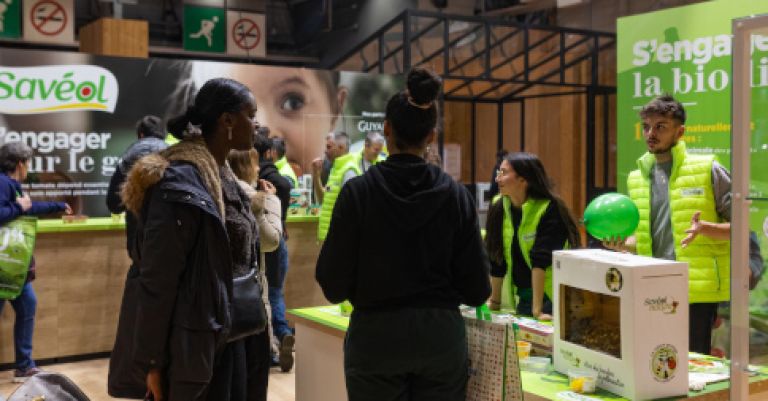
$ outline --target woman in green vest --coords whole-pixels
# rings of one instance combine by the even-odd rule
[[[552,251],[577,247],[580,243],[580,236],[575,220],[561,198],[554,194],[551,181],[538,157],[530,153],[514,152],[504,157],[496,176],[499,191],[488,211],[485,242],[491,261],[491,273],[492,293],[489,308],[496,310],[505,307],[516,307],[517,314],[532,316],[540,320],[551,320],[552,308]]]

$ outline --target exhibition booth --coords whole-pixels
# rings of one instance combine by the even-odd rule
[[[687,354],[688,280],[686,264],[643,260],[586,249],[556,255],[554,321],[550,324],[512,316],[509,309],[486,318],[473,309],[462,309],[470,327],[484,340],[469,345],[479,349],[498,342],[503,358],[482,369],[476,366],[472,394],[499,394],[503,400],[524,399],[606,400],[675,398],[747,400],[750,394],[768,395],[768,283],[767,279],[749,291],[748,233],[756,233],[764,260],[768,252],[768,103],[768,18],[768,4],[740,0],[709,2],[618,19],[617,35],[586,31],[525,26],[504,21],[406,11],[337,63],[337,71],[191,60],[118,58],[59,51],[4,49],[0,55],[0,143],[23,141],[35,150],[24,191],[34,199],[63,201],[73,206],[73,218],[42,218],[37,225],[35,288],[38,302],[34,342],[34,359],[49,361],[106,356],[113,348],[124,283],[130,263],[126,250],[123,215],[110,215],[105,203],[106,188],[124,150],[136,140],[136,121],[149,113],[167,119],[184,111],[192,93],[211,77],[228,77],[245,83],[256,97],[258,121],[286,143],[286,156],[300,181],[292,193],[287,220],[289,269],[284,292],[291,322],[296,328],[296,401],[346,400],[342,349],[349,320],[336,305],[329,305],[315,281],[315,266],[321,245],[317,240],[318,206],[312,194],[312,160],[323,156],[326,134],[343,130],[351,137],[351,152],[360,152],[367,132],[382,131],[386,101],[405,86],[401,73],[415,66],[430,66],[446,78],[438,143],[446,170],[462,183],[476,190],[478,210],[488,206],[483,192],[498,149],[539,153],[577,219],[591,199],[603,192],[627,192],[626,179],[645,149],[637,111],[652,98],[668,92],[680,100],[689,112],[685,140],[691,153],[712,154],[733,174],[730,304],[722,306],[714,345],[720,356]],[[0,364],[9,368],[14,360],[12,309],[7,307],[0,318]],[[548,358],[538,365],[518,359],[518,340],[528,342],[534,357]],[[568,372],[576,368],[593,372],[581,378],[577,391]],[[479,373],[493,366],[502,369],[497,383]],[[595,393],[583,394],[584,380],[591,381]],[[394,36],[401,46],[383,46]]]

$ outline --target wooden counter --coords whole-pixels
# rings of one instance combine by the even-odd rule
[[[35,253],[37,277],[33,284],[38,300],[33,341],[33,358],[43,359],[110,351],[113,345],[124,282],[130,262],[125,249],[125,236],[123,231],[85,231],[41,233],[37,235]],[[0,318],[0,363],[14,362],[13,327],[15,312],[7,301]]]
[[[305,220],[289,221],[287,229],[289,236],[288,245],[289,259],[289,270],[286,278],[284,291],[287,309],[290,309],[328,304],[320,288],[315,279],[315,268],[320,249],[320,245],[317,239],[317,218],[308,218]]]
[[[112,349],[125,278],[130,262],[125,247],[125,236],[122,223],[116,223],[109,218],[89,220],[88,224],[64,224],[54,221],[40,221],[35,253],[37,267],[37,277],[33,284],[38,301],[33,342],[33,356],[36,360],[108,352]],[[288,222],[289,272],[286,280],[285,295],[288,308],[328,304],[314,278],[315,264],[320,247],[316,239],[316,218],[306,218]],[[15,314],[10,304],[6,304],[0,316],[0,365],[14,362],[13,329]]]

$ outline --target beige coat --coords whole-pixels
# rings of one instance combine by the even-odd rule
[[[257,191],[250,185],[244,181],[238,179],[238,182],[251,201],[252,212],[257,221],[259,228],[261,254],[260,259],[261,266],[266,266],[264,256],[265,252],[271,252],[277,249],[283,234],[281,218],[281,204],[279,198],[275,195],[267,193],[263,191]],[[268,321],[271,322],[271,308],[268,297],[268,291],[262,291],[262,297],[268,316]],[[271,323],[267,330],[270,334],[270,340],[272,352],[277,352],[276,341],[272,336]],[[260,279],[262,288],[267,288],[268,284],[266,280],[266,275],[262,273]]]
[[[275,195],[267,193],[263,191],[256,191],[251,185],[239,179],[238,182],[251,201],[252,211],[259,227],[260,248],[262,253],[276,250],[283,235],[281,220],[281,206],[279,198]]]

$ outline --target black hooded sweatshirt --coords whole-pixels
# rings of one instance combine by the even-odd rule
[[[349,299],[358,311],[407,307],[429,307],[455,309],[460,304],[476,306],[485,302],[490,295],[489,260],[482,242],[476,211],[468,191],[437,167],[416,156],[405,154],[396,154],[371,168],[363,175],[349,180],[342,188],[335,205],[328,233],[317,263],[316,278],[328,300],[335,303]]]

